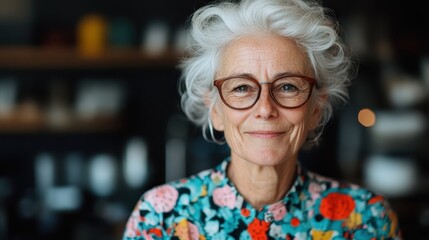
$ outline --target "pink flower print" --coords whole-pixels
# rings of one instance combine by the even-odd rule
[[[349,187],[353,190],[358,190],[360,187],[358,185],[354,184],[351,183]]]
[[[337,188],[339,187],[339,183],[331,178],[319,175],[316,174],[315,177],[319,181],[326,182],[331,184],[331,188]]]
[[[225,206],[231,209],[233,209],[235,206],[236,200],[236,196],[233,192],[230,186],[226,185],[226,186],[218,188],[216,188],[213,192],[213,199],[215,204],[219,206]]]
[[[222,183],[220,182],[224,179],[224,175],[220,172],[212,172],[211,177],[212,181],[216,184]]]
[[[167,212],[171,211],[174,207],[176,203],[178,196],[178,192],[176,189],[169,185],[164,185],[155,188],[147,192],[145,196],[145,200],[151,204],[154,208],[157,213]]]
[[[309,185],[309,191],[311,195],[312,200],[314,201],[318,198],[320,197],[320,192],[321,194],[322,189],[321,185],[317,183],[311,182]]]
[[[310,210],[309,210],[308,214],[308,218],[311,219],[314,215],[314,210],[312,209]]]
[[[281,202],[274,204],[269,207],[268,211],[272,213],[274,218],[276,221],[281,220],[282,220],[285,215],[287,212],[285,205]]]
[[[135,217],[131,217],[128,221],[126,225],[125,237],[126,236],[130,238],[133,238],[141,235],[139,230],[137,226],[138,226],[138,222]]]
[[[152,236],[148,234],[146,230],[144,230],[142,235],[143,237],[143,239],[148,240],[153,240],[153,237]]]
[[[125,236],[129,238],[132,238],[143,237],[143,239],[148,240],[153,240],[153,237],[145,230],[144,229],[141,233],[139,230],[136,230],[132,231],[131,229],[127,229],[125,233]]]
[[[139,221],[141,217],[139,213],[138,205],[137,204],[132,212],[130,217],[127,222],[126,227],[125,235],[128,237],[133,238],[139,236],[141,236],[141,233],[138,227],[139,223]]]

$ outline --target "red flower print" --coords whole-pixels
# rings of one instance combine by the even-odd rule
[[[367,202],[370,204],[374,204],[378,202],[383,201],[383,197],[381,196],[376,196],[372,198]]]
[[[152,228],[153,229],[149,229],[148,233],[151,234],[152,234],[158,237],[162,237],[162,231],[160,229]]]
[[[251,216],[250,215],[250,211],[246,208],[242,208],[241,210],[241,214],[245,217]]]
[[[264,221],[258,220],[260,219],[255,218],[249,225],[248,227],[248,231],[250,235],[252,240],[265,240],[267,239],[267,235],[266,232],[268,231],[269,227],[269,223]]]
[[[295,218],[292,218],[290,223],[293,227],[297,227],[300,223],[300,220],[298,218],[294,217]]]
[[[355,206],[355,202],[354,202],[353,198],[348,195],[340,193],[331,193],[322,199],[320,206],[320,213],[326,218],[332,220],[336,220],[345,219],[349,217],[350,213],[354,210]]]

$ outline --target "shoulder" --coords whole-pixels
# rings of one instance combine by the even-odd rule
[[[373,206],[381,206],[389,207],[387,199],[382,195],[360,185],[343,180],[339,180],[323,176],[313,172],[307,172],[305,177],[308,177],[306,186],[308,193],[314,201],[319,201],[322,203],[330,204],[334,207],[340,207],[340,205],[349,204],[355,212],[362,212]]]
[[[153,239],[162,239],[170,235],[173,227],[182,215],[187,213],[182,211],[184,206],[188,206],[200,196],[205,196],[207,183],[211,178],[214,170],[206,170],[192,176],[175,181],[153,187],[144,192],[137,203],[128,220],[123,239],[129,240],[132,239],[145,239],[149,236]]]
[[[312,172],[308,172],[308,193],[314,203],[315,214],[321,219],[334,222],[341,221],[344,228],[352,234],[355,238],[382,237],[386,239],[400,239],[400,233],[396,214],[391,207],[386,197],[362,186],[345,181],[338,180],[326,177]]]
[[[320,196],[324,196],[332,194],[347,195],[357,201],[368,201],[375,197],[379,198],[383,198],[381,194],[375,192],[367,188],[349,181],[336,179],[328,177],[310,171],[306,171],[304,175],[307,189],[310,194]]]
[[[152,188],[147,191],[142,195],[141,200],[147,206],[141,206],[157,213],[164,213],[172,211],[177,203],[185,204],[190,201],[192,201],[196,198],[204,193],[207,183],[210,179],[211,174],[214,170],[206,170],[197,174],[175,181],[170,182],[162,185],[156,186]]]

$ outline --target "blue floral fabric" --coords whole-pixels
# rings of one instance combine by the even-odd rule
[[[230,160],[226,159],[217,167],[178,181],[155,187],[144,194],[138,202],[129,219],[122,240],[153,239],[176,239],[185,240],[208,239],[230,240],[235,239],[325,239],[402,239],[399,230],[397,217],[383,197],[356,185],[345,183],[321,176],[306,170],[298,164],[296,179],[291,188],[281,201],[265,206],[261,209],[256,209],[246,202],[226,175],[226,170]]]

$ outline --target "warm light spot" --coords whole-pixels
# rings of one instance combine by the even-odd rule
[[[372,110],[368,109],[361,109],[358,115],[358,120],[362,125],[366,127],[370,127],[374,125],[376,121],[376,117],[374,112]]]

